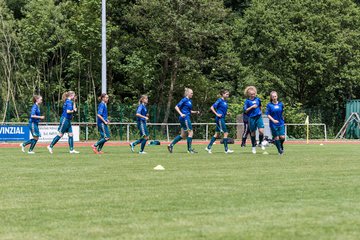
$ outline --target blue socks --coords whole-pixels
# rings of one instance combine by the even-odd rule
[[[133,141],[133,146],[135,146],[142,142],[142,138],[140,139],[139,139],[134,142]]]
[[[61,139],[61,137],[57,135],[52,141],[50,145],[51,148],[53,148],[56,143]]]
[[[103,143],[99,145],[97,149],[99,153],[101,151],[105,143]]]
[[[106,139],[104,138],[102,138],[93,146],[98,147],[102,145],[102,144],[106,142]]]
[[[29,150],[30,152],[33,151],[34,148],[37,142],[37,140],[33,139],[31,139],[31,144]]]
[[[106,142],[108,141],[104,138],[102,138],[93,146],[97,147],[97,150],[100,151],[101,151],[105,143]]]
[[[275,140],[275,144],[277,148],[279,154],[280,153],[281,155],[282,152],[280,140]]]
[[[192,149],[192,137],[187,137],[187,143],[188,151],[191,151]]]
[[[143,152],[146,145],[147,139],[142,139],[141,144],[141,150],[139,151]]]
[[[251,139],[252,147],[256,147],[256,137],[255,136],[251,136]]]
[[[102,149],[104,145],[108,140],[104,140],[106,141],[104,142],[98,146],[98,151],[100,152]]]
[[[213,136],[211,139],[209,144],[207,148],[210,149],[211,149],[212,146],[216,140],[217,139]]]
[[[29,150],[29,152],[32,152],[35,147],[36,144],[38,140],[34,139],[31,139],[27,141],[22,144],[24,147],[30,144],[31,144]]]
[[[141,144],[140,148],[140,152],[143,152],[145,147],[148,140],[144,138],[142,138],[137,140],[133,143],[131,144],[134,146],[135,146],[139,144]]]
[[[179,135],[176,137],[175,138],[170,145],[173,146],[179,142],[181,139],[182,141],[182,137]]]
[[[33,139],[31,139],[23,143],[23,145],[24,147],[30,144],[31,144]]]
[[[226,153],[228,150],[228,138],[224,138],[223,141],[224,146]]]
[[[280,145],[282,151],[284,149],[283,144],[285,141],[285,139],[280,139],[279,142],[280,140]]]
[[[70,137],[69,135],[68,141],[70,150],[71,152],[74,148],[74,146],[73,137]]]
[[[228,138],[223,138],[223,142],[225,150],[226,151],[228,151]],[[211,149],[212,146],[216,140],[217,139],[213,136],[211,139],[209,144],[207,148],[210,149]]]
[[[263,134],[259,134],[259,144],[261,144],[263,140],[264,136]]]

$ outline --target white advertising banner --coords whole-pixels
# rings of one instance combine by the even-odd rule
[[[41,136],[39,139],[39,142],[51,142],[56,135],[58,135],[58,126],[51,126],[39,125],[39,129]],[[80,127],[78,126],[72,126],[74,141],[74,142],[78,142],[80,139]],[[66,132],[61,139],[60,138],[59,142],[67,142],[68,140],[68,135]],[[30,138],[32,138],[31,133],[30,134]]]

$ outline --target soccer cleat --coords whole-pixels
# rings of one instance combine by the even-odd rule
[[[259,147],[264,151],[265,151],[265,146],[263,143],[256,145]]]
[[[256,154],[256,147],[252,147],[252,153],[255,154]]]
[[[212,150],[207,147],[204,149],[210,154],[212,154]]]
[[[97,154],[98,154],[98,151],[95,145],[91,145],[91,147],[94,153]]]
[[[233,150],[227,149],[229,150],[225,151],[226,154],[230,154],[234,152]]]
[[[25,152],[25,148],[22,142],[20,145],[22,152],[26,153]]]
[[[97,151],[97,154],[101,154],[100,155],[105,153],[102,151]]]
[[[133,143],[129,143],[130,148],[133,153],[134,151],[134,147]]]
[[[242,143],[241,146],[242,147],[246,147],[246,144]]]
[[[50,154],[53,154],[53,149],[49,146],[47,146],[47,148]]]
[[[139,154],[147,154],[147,152],[141,151],[140,150]]]
[[[173,153],[173,146],[172,145],[168,145],[167,147],[169,152],[172,153]]]
[[[199,153],[193,149],[191,149],[187,151],[189,152],[187,153],[194,154]]]
[[[31,151],[29,151],[28,154],[35,154],[35,152]]]
[[[75,150],[70,150],[70,154],[79,154],[79,152]]]
[[[262,150],[264,146],[261,144],[257,144],[257,147],[261,148]]]

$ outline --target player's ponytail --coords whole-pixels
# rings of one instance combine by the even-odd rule
[[[38,99],[42,98],[42,96],[40,95],[34,95],[32,99],[33,103],[36,103]]]
[[[146,99],[149,97],[146,95],[141,95],[140,99],[139,100],[139,104],[142,104],[145,98]]]
[[[68,92],[64,92],[62,96],[62,101],[65,102],[68,96]]]
[[[62,97],[62,101],[64,101],[65,102],[68,97],[72,95],[75,95],[75,92],[73,91],[67,91],[63,93]]]
[[[188,88],[185,88],[184,94],[185,98],[186,96],[187,98],[190,93],[191,91],[192,93],[192,89]]]
[[[254,93],[257,94],[257,90],[255,86],[249,86],[247,87],[246,87],[244,91],[244,95],[248,97],[249,96],[249,92],[252,91],[256,92]]]

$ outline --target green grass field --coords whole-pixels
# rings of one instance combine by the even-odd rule
[[[276,154],[274,147],[268,149],[269,155],[262,155],[260,148],[257,155],[252,155],[250,147],[243,149],[234,145],[235,154],[225,156],[222,145],[214,145],[213,155],[209,155],[203,150],[204,146],[194,146],[201,153],[194,155],[186,154],[184,145],[176,146],[174,154],[170,155],[165,146],[147,147],[148,156],[130,153],[127,147],[105,147],[106,155],[93,155],[90,148],[76,148],[81,151],[81,155],[69,155],[66,148],[55,148],[53,156],[49,154],[45,148],[36,148],[37,155],[25,155],[18,149],[1,149],[0,214],[0,239],[167,239],[347,239],[360,239],[360,145],[292,145],[286,146],[286,154],[281,157]],[[166,171],[154,171],[153,168],[159,164],[165,167]]]

